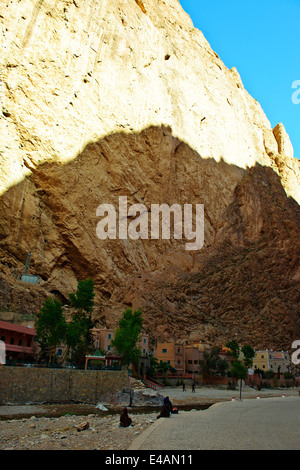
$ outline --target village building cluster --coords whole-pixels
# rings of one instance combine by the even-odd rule
[[[147,365],[149,365],[149,357],[152,356],[159,362],[161,361],[168,364],[175,370],[178,375],[184,375],[189,374],[196,376],[199,372],[199,361],[203,360],[204,352],[211,352],[212,346],[203,341],[190,343],[171,341],[162,343],[158,342],[152,350],[150,347],[148,334],[142,334],[137,346],[141,350],[142,362],[142,372],[145,373]],[[36,341],[34,327],[24,326],[5,321],[0,321],[0,339],[5,345],[7,359],[15,361],[31,362],[36,360],[38,352],[38,344]],[[256,370],[266,371],[272,371],[276,374],[282,374],[291,372],[291,363],[288,351],[274,351],[271,349],[256,350],[253,362],[252,373]],[[92,332],[95,349],[103,352],[102,356],[98,354],[98,358],[105,359],[105,365],[111,364],[114,359],[121,359],[112,348],[111,343],[114,338],[114,330],[107,328],[93,328]],[[228,349],[224,345],[221,349],[219,354],[222,359],[226,359],[230,365],[235,360]],[[58,360],[63,354],[63,346],[58,348],[56,353]],[[89,356],[90,361],[97,356]]]

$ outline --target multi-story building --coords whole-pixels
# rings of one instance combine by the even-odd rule
[[[199,361],[203,359],[203,355],[204,351],[210,352],[211,348],[208,344],[204,342],[199,342],[201,343],[190,343],[184,346],[185,348],[185,367],[186,373],[191,374],[195,374],[199,373]]]
[[[148,356],[149,352],[149,335],[143,334],[142,335],[140,340],[137,344],[137,347],[141,349],[142,355],[143,357]]]
[[[173,342],[158,343],[152,355],[159,361],[167,362],[176,369],[177,373],[190,374],[198,374],[200,370],[199,361],[203,360],[204,352],[210,353],[213,347],[203,341],[184,344],[178,343],[173,341]],[[219,355],[222,359],[226,359],[230,366],[234,358],[228,353],[230,352],[228,348],[223,347],[220,351]]]
[[[185,345],[180,343],[174,342],[167,342],[165,343],[157,343],[157,345],[153,352],[153,356],[158,360],[158,362],[162,361],[167,363],[171,365],[179,373],[185,373]]]
[[[255,357],[253,361],[253,366],[254,370],[259,369],[265,371],[272,371],[276,374],[280,374],[290,372],[290,357],[288,351],[283,351],[279,352],[271,350],[265,349],[267,350],[261,350],[255,351]]]
[[[34,341],[36,334],[35,329],[27,327],[4,321],[0,321],[0,340],[5,344],[6,356],[6,360],[20,360],[33,359],[35,355],[37,345]]]
[[[115,353],[111,345],[111,342],[114,338],[114,330],[107,328],[92,328],[92,332],[94,339],[94,344],[97,349],[101,349],[100,348],[109,353]],[[140,341],[136,344],[141,350],[143,356],[147,356],[149,352],[149,338],[147,334],[142,334]]]
[[[114,338],[114,332],[112,329],[104,328],[94,328],[93,327],[92,332],[94,339],[94,344],[97,349],[103,349],[103,350],[108,352],[112,352],[112,349],[111,342]]]

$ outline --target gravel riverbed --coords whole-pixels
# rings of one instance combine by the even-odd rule
[[[126,428],[119,427],[120,413],[111,414],[108,412],[105,416],[100,414],[76,415],[65,415],[58,417],[37,417],[33,414],[30,418],[8,419],[2,419],[0,422],[0,450],[126,450],[133,440],[142,432],[156,420],[157,412],[144,414],[144,413],[131,415],[133,422],[133,426]],[[79,427],[88,423],[87,429],[78,431]]]

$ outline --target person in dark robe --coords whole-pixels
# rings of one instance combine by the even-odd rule
[[[173,409],[172,405],[171,401],[170,401],[168,396],[164,399],[164,403],[166,403],[169,407],[170,412],[171,414]]]
[[[170,401],[169,400],[167,396],[164,400],[163,406],[161,411],[157,418],[158,419],[162,417],[170,417],[170,415],[172,410],[172,406]],[[171,404],[171,408],[170,406]]]
[[[128,411],[125,407],[120,417],[120,426],[123,427],[127,427],[131,425],[132,423],[132,421],[128,414]]]

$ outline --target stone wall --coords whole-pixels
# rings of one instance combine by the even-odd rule
[[[129,386],[129,379],[127,370],[121,371],[74,370],[56,369],[22,368],[10,367],[0,367],[0,405],[7,404],[44,403],[60,403],[77,402],[95,404],[104,399],[106,395],[120,391]]]

